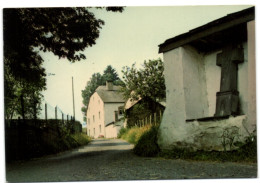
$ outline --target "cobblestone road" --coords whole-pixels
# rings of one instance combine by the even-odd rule
[[[177,160],[172,160],[160,158],[145,158],[134,155],[132,151],[133,146],[119,139],[112,139],[110,140],[95,140],[87,146],[71,151],[65,152],[60,154],[32,160],[25,162],[17,162],[7,165],[6,172],[6,180],[12,182],[38,182],[42,181],[45,182],[49,181],[53,182],[60,181],[87,181],[104,180],[108,181],[117,180],[145,180],[168,179],[179,179],[230,178],[252,178],[257,176],[257,164],[226,163],[204,162]]]

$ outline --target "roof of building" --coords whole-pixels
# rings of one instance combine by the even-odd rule
[[[127,110],[131,108],[140,101],[143,99],[140,97],[136,100],[132,100],[134,99],[129,98],[125,104],[124,108],[126,109],[124,110]],[[166,107],[166,102],[164,98],[163,100],[158,101],[156,102],[164,107]]]
[[[126,109],[124,110],[127,110],[133,106],[141,100],[143,98],[138,97],[140,98],[138,100],[134,100],[130,98],[129,98],[125,104],[124,108]]]
[[[99,86],[96,90],[97,93],[100,97],[104,103],[123,103],[125,102],[125,98],[124,100],[122,93],[119,92],[119,91],[121,87],[119,86],[113,86],[113,90],[107,90],[107,87],[105,86]]]
[[[163,43],[159,45],[159,53],[163,53],[181,46],[192,43],[192,46],[198,47],[202,51],[208,51],[215,48],[219,47],[223,41],[232,40],[240,37],[241,33],[236,30],[242,31],[243,35],[244,35],[246,27],[245,23],[255,19],[255,6],[247,9],[237,12],[230,14],[219,19],[215,20],[197,28],[190,30],[190,31],[172,38],[168,39]],[[225,31],[225,34],[221,34],[222,31]],[[234,36],[234,32],[239,32],[237,33]],[[243,37],[239,39],[244,39]]]

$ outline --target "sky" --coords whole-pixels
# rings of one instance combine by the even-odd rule
[[[144,60],[163,58],[162,54],[158,54],[158,45],[164,42],[165,40],[183,33],[233,12],[235,12],[251,6],[173,6],[158,6],[156,7],[126,7],[123,13],[118,13],[108,12],[104,10],[92,10],[96,17],[105,21],[105,24],[100,31],[100,36],[96,41],[96,45],[86,49],[84,53],[88,59],[74,63],[70,63],[67,59],[60,59],[51,53],[41,53],[44,60],[43,66],[47,73],[53,73],[56,75],[47,76],[47,90],[43,92],[45,101],[53,106],[58,106],[65,114],[73,114],[72,85],[72,76],[74,81],[75,109],[76,120],[83,121],[83,116],[81,111],[82,103],[81,91],[84,89],[92,74],[98,72],[103,73],[107,65],[112,65],[116,70],[120,77],[122,77],[121,69],[125,66],[130,66],[135,62],[140,68]]]

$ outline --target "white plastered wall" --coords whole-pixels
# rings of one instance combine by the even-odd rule
[[[90,131],[89,137],[90,136],[96,138],[101,135],[105,136],[105,132],[104,117],[104,104],[102,100],[96,92],[90,97],[87,113],[87,131],[89,134],[89,129]],[[88,121],[88,120],[90,119],[90,125]],[[94,121],[93,119],[93,115],[95,119]],[[100,124],[101,126],[101,132],[100,129]],[[94,134],[94,130],[95,128],[95,132]]]
[[[182,58],[183,70],[183,77],[184,87],[185,101],[186,115],[186,119],[194,119],[206,117],[208,116],[208,106],[206,84],[205,68],[204,67],[203,56],[196,51],[196,50],[189,46],[186,46],[182,48],[183,54]]]
[[[247,127],[250,133],[256,129],[257,118],[256,120],[256,61],[255,34],[255,21],[251,21],[247,23],[248,35],[248,113],[247,111],[248,119],[248,123]]]
[[[205,55],[202,58],[196,51],[189,47],[180,47],[164,53],[165,74],[166,94],[166,107],[159,130],[158,141],[159,146],[163,149],[169,149],[173,146],[184,147],[190,147],[195,149],[214,150],[224,150],[221,142],[222,138],[219,138],[226,129],[239,129],[240,140],[244,139],[252,132],[255,127],[256,121],[256,109],[255,104],[256,100],[255,93],[255,64],[254,21],[248,23],[248,43],[243,44],[244,50],[245,62],[238,65],[238,88],[240,100],[240,109],[244,115],[212,122],[198,122],[198,121],[187,123],[186,119],[190,118],[214,116],[216,105],[216,94],[220,89],[220,84],[221,68],[216,65],[216,55],[222,50]],[[200,93],[200,88],[204,89],[205,92]],[[196,102],[202,100],[202,104]],[[193,87],[197,87],[197,89],[190,89]],[[208,111],[204,110],[206,105]],[[193,99],[196,103],[192,103]]]

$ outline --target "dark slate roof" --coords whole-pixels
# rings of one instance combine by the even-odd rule
[[[241,32],[244,35],[246,27],[245,23],[255,19],[255,6],[247,9],[237,12],[230,14],[219,19],[215,20],[197,28],[190,30],[190,31],[167,40],[163,43],[159,45],[159,53],[167,52],[168,51],[187,44],[193,44],[193,46],[200,48],[205,48],[200,51],[207,51],[208,48],[215,45],[215,49],[217,46],[221,46],[221,42],[225,41],[228,39],[236,39],[241,36]],[[223,33],[227,36],[220,36],[221,32]],[[234,32],[238,32],[237,35],[232,36]],[[240,32],[236,31],[239,30]],[[243,25],[243,27],[240,26]]]
[[[119,92],[119,91],[121,87],[119,86],[113,86],[113,90],[107,90],[106,86],[99,86],[96,90],[97,93],[100,97],[104,103],[123,103],[125,102],[125,98],[124,100],[122,93]]]

